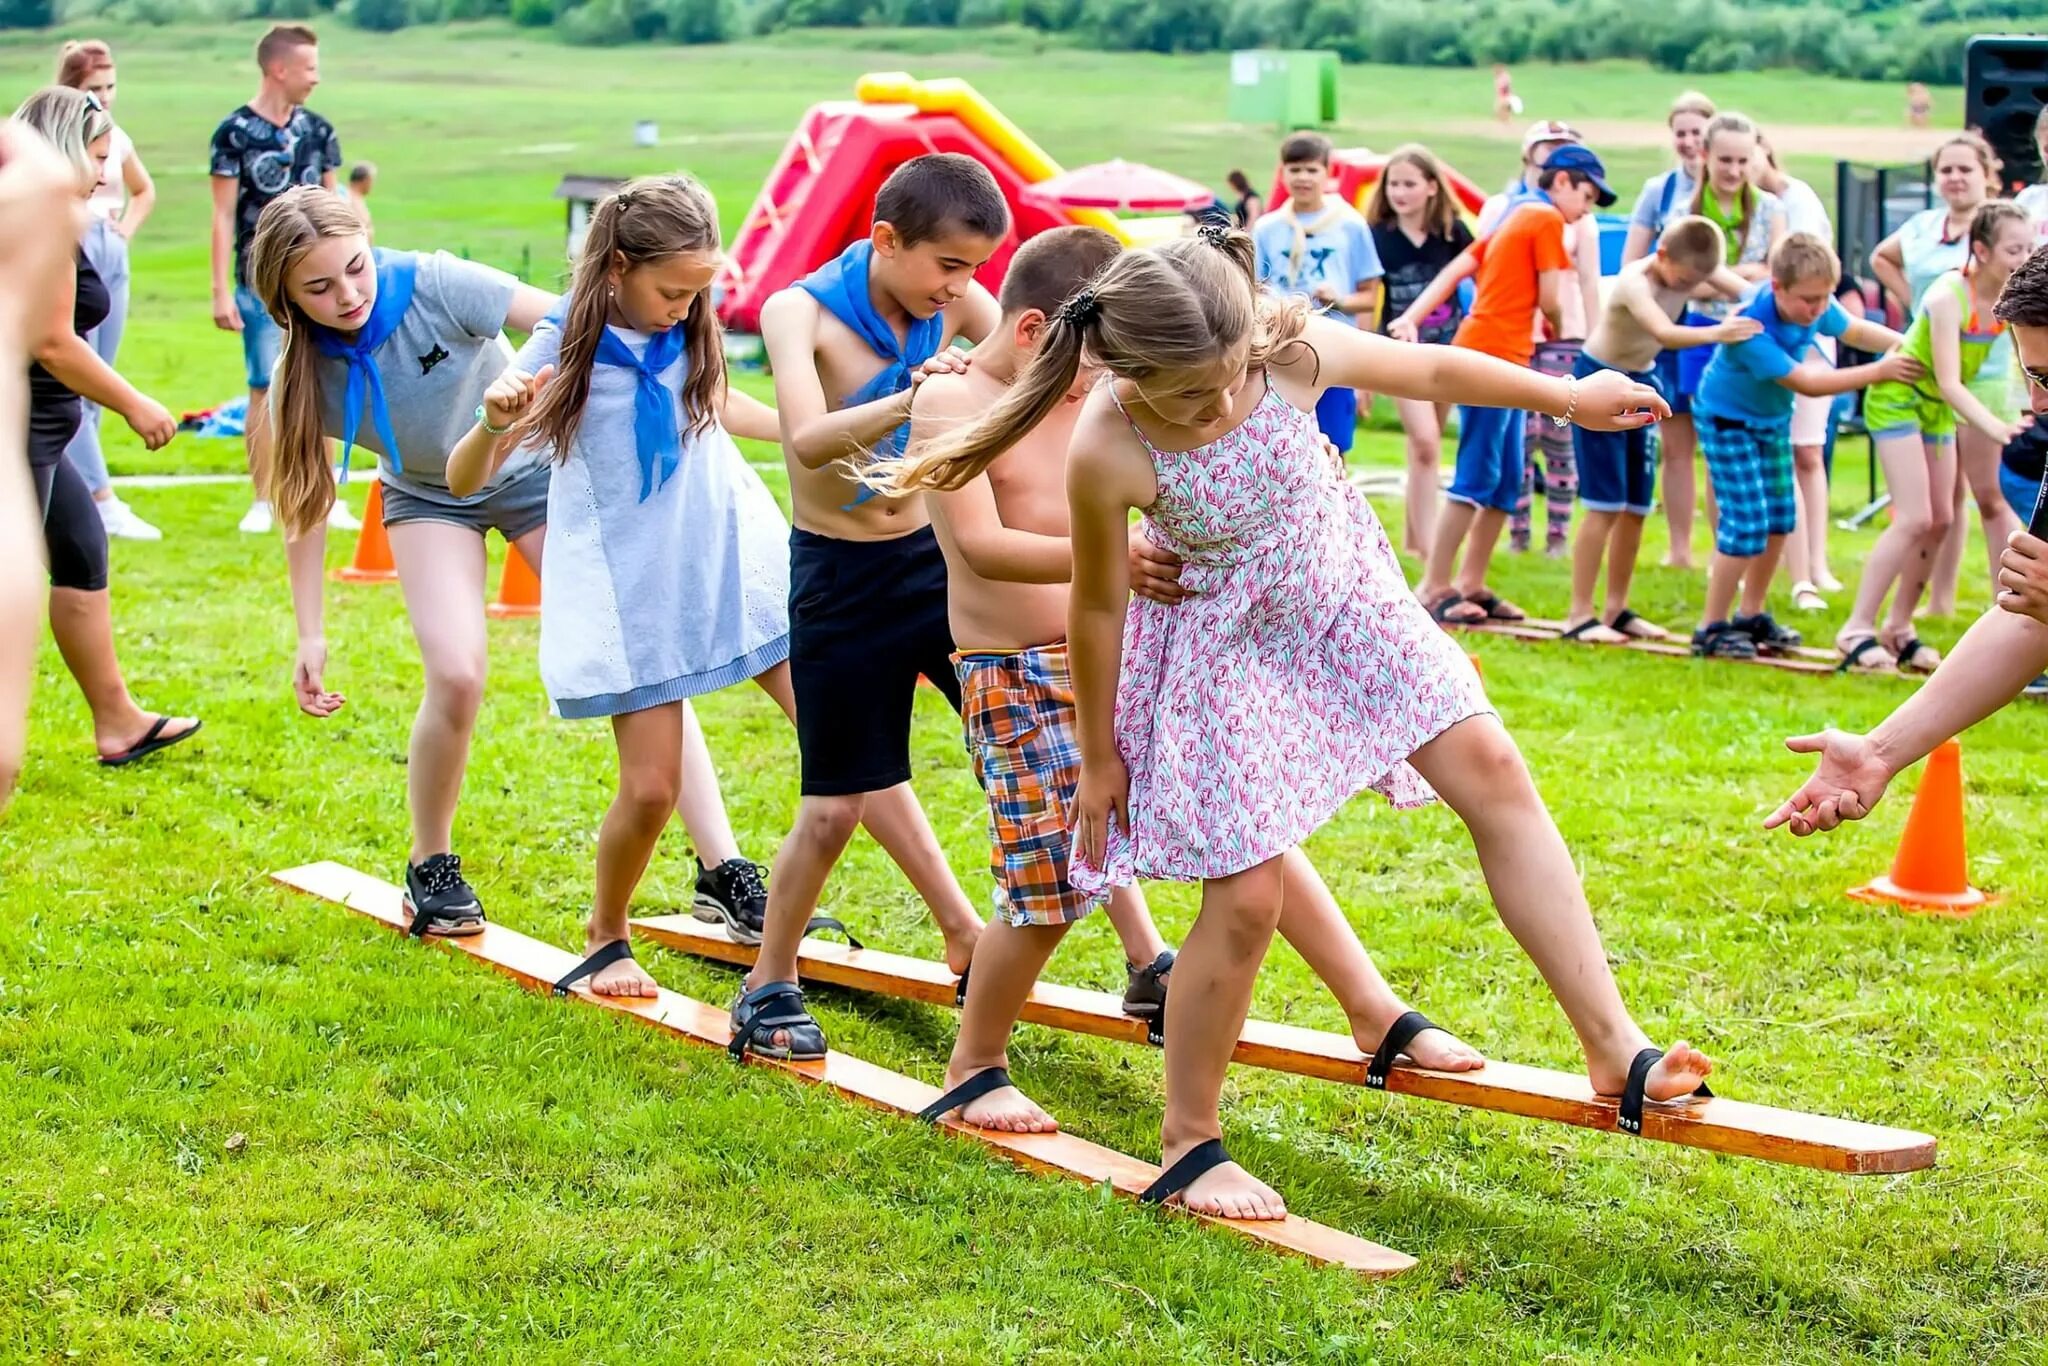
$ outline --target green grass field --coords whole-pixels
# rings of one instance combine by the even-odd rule
[[[1886,867],[1914,780],[1866,822],[1813,843],[1761,835],[1760,817],[1805,775],[1780,736],[1881,718],[1906,685],[1476,640],[1487,682],[1576,855],[1625,992],[1653,1035],[1686,1034],[1721,1059],[1721,1094],[1935,1132],[1943,1157],[1933,1173],[1852,1181],[1240,1069],[1225,1099],[1232,1148],[1307,1215],[1419,1255],[1410,1276],[1373,1286],[1006,1166],[970,1146],[584,1009],[522,994],[494,975],[267,884],[265,871],[325,857],[393,877],[406,854],[402,764],[420,673],[395,588],[331,588],[332,681],[351,703],[323,725],[290,704],[291,624],[278,545],[231,532],[246,491],[205,484],[129,493],[167,539],[116,546],[116,622],[125,665],[146,704],[205,716],[199,739],[132,771],[96,769],[85,710],[51,648],[41,657],[27,777],[0,831],[0,1136],[0,1361],[1724,1362],[2039,1362],[2048,1329],[2048,1062],[2038,755],[2044,712],[2015,705],[1965,738],[1974,877],[2004,901],[1962,923],[1855,905],[1840,892]],[[795,47],[579,52],[496,29],[373,37],[336,29],[319,105],[384,173],[378,224],[392,244],[463,246],[502,264],[559,250],[558,173],[692,165],[736,216],[800,108],[878,65],[967,74],[1064,160],[1124,152],[1202,174],[1257,157],[1265,138],[1219,125],[1222,63],[998,49],[968,57]],[[1361,798],[1309,848],[1398,988],[1497,1058],[1573,1068],[1571,1032],[1493,913],[1461,827],[1443,810],[1398,814]],[[615,758],[604,726],[550,720],[535,671],[533,622],[493,624],[494,663],[457,837],[495,918],[562,945],[575,943]],[[239,384],[237,348],[205,316],[203,142],[214,119],[246,94],[248,29],[118,32],[125,116],[165,190],[137,261],[138,315],[123,365],[175,408],[209,404]],[[1154,1054],[1025,1028],[1012,1055],[1021,1079],[1086,1138],[1154,1156],[1161,1075]],[[745,844],[765,860],[795,807],[794,738],[766,698],[741,688],[700,703]],[[926,696],[915,741],[919,791],[965,885],[986,890],[985,817],[950,714]],[[837,1048],[936,1081],[952,1037],[949,1013],[820,990],[812,999]],[[901,879],[863,839],[825,903],[876,946],[932,954],[938,940]],[[1633,68],[1517,72],[1529,103],[1653,120],[1673,81]],[[1761,75],[1726,82],[1761,117],[1891,115],[1891,91]],[[1290,951],[1275,949],[1254,1014],[1341,1029],[1337,1010]],[[1443,72],[1349,71],[1345,110],[1451,107]],[[1120,981],[1113,936],[1090,925],[1053,960],[1056,980],[1105,987]],[[240,447],[181,440],[156,457],[117,447],[124,470],[233,470]],[[691,863],[678,836],[659,851],[639,905],[654,914],[686,904]],[[1563,610],[1562,565],[1508,558],[1499,581],[1532,609]],[[1698,608],[1698,578],[1650,568],[1638,605],[1675,626]],[[722,1004],[733,976],[648,950],[666,985]],[[0,64],[13,91],[41,76],[47,40],[7,35]],[[1170,939],[1191,922],[1194,889],[1157,886],[1152,900]],[[635,116],[702,141],[636,154],[626,139]],[[1861,446],[1848,446],[1838,503],[1859,501]],[[1508,161],[1475,144],[1469,169],[1498,180]],[[1364,459],[1398,462],[1397,437],[1371,436]],[[1845,578],[1870,539],[1838,538]],[[1797,623],[1825,640],[1841,610]],[[1929,630],[1947,646],[1967,617]]]

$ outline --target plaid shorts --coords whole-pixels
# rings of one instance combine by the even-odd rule
[[[1072,847],[1071,809],[1081,775],[1076,708],[1066,643],[1010,652],[954,654],[953,658],[962,691],[966,745],[989,804],[995,912],[1013,927],[1069,924],[1082,918],[1104,898],[1076,891],[1067,880]]]
[[[1749,422],[1711,416],[1695,409],[1699,446],[1706,460],[1719,513],[1715,529],[1716,550],[1731,558],[1750,558],[1763,554],[1769,536],[1790,534],[1797,525],[1790,418],[1771,423]]]

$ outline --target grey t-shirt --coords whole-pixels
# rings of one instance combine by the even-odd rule
[[[510,274],[436,251],[418,254],[413,302],[397,328],[375,353],[403,469],[395,471],[367,408],[357,419],[356,444],[384,455],[382,477],[395,486],[426,501],[447,504],[462,503],[446,486],[446,461],[455,444],[469,432],[486,388],[512,362],[513,352],[502,334],[516,284]],[[342,404],[347,382],[346,361],[316,353],[323,431],[338,440],[343,428]],[[537,457],[523,449],[512,454],[475,498],[480,498],[533,468]]]

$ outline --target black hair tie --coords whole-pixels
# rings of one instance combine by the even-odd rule
[[[1208,221],[1201,224],[1197,230],[1197,236],[1210,246],[1220,250],[1226,249],[1229,245],[1233,234],[1233,229],[1220,223]]]
[[[1059,310],[1057,316],[1060,321],[1076,327],[1085,327],[1093,322],[1100,315],[1100,304],[1094,292],[1084,288],[1065,302]]]

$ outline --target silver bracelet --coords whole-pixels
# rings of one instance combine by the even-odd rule
[[[1556,427],[1561,429],[1571,426],[1574,420],[1578,394],[1577,376],[1566,376],[1568,388],[1568,401],[1566,410],[1562,416],[1553,416],[1549,418]]]
[[[476,408],[474,416],[475,420],[490,437],[501,437],[507,434],[513,429],[509,426],[502,428],[492,426],[488,418],[485,406],[480,403]]]

